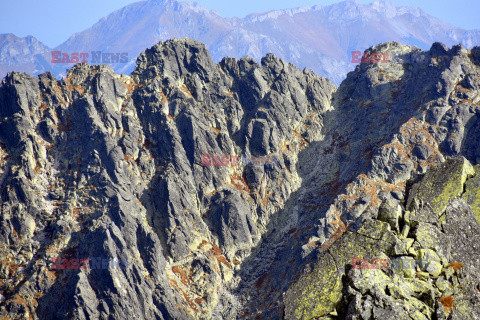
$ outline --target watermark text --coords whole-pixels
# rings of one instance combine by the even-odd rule
[[[52,58],[51,63],[86,63],[88,62],[94,64],[98,63],[102,64],[117,63],[128,63],[128,52],[116,53],[107,53],[99,51],[83,52],[76,52],[70,53],[58,51],[51,51]]]

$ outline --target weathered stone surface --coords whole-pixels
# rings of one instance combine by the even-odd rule
[[[334,313],[345,319],[402,319],[406,318],[421,319],[432,319],[446,317],[466,319],[479,317],[480,297],[476,275],[478,271],[480,236],[480,226],[474,217],[470,207],[462,200],[459,194],[447,203],[442,231],[435,226],[440,225],[440,216],[433,216],[437,221],[417,222],[409,234],[408,249],[397,253],[397,244],[392,252],[392,241],[378,240],[393,238],[397,243],[402,241],[401,234],[390,231],[390,226],[383,222],[368,222],[358,232],[348,232],[330,247],[325,255],[320,257],[313,270],[299,278],[290,288],[285,297],[285,314],[287,319],[310,319]],[[445,179],[445,167],[451,168],[459,165],[468,167],[470,164],[464,159],[452,159],[432,169],[418,182],[423,185],[431,180]],[[416,196],[424,196],[420,193],[415,194],[410,190],[409,200]],[[459,185],[462,190],[467,181]]]
[[[239,60],[226,58],[216,65],[202,43],[185,39],[163,42],[142,53],[131,76],[117,75],[107,66],[76,65],[62,81],[47,73],[34,78],[22,73],[10,73],[0,85],[0,315],[13,318],[136,319],[279,319],[401,319],[478,318],[479,233],[477,196],[479,147],[480,88],[477,49],[467,51],[459,46],[449,49],[437,43],[427,52],[395,43],[382,44],[367,50],[389,53],[394,59],[388,63],[359,65],[338,88],[307,70],[302,71],[269,54],[259,63],[248,57]],[[90,259],[90,268],[82,269],[74,259]],[[122,268],[109,267],[109,261],[126,261]],[[68,269],[57,267],[54,258],[60,258]]]
[[[442,215],[444,212],[450,199],[462,195],[464,190],[463,187],[467,179],[475,174],[475,171],[470,163],[464,158],[456,158],[428,171],[423,179],[417,184],[413,186],[407,201],[407,208],[412,209],[416,206],[415,199],[422,203],[428,203],[433,210],[438,215]]]

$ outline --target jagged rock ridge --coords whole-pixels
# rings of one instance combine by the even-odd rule
[[[449,49],[437,43],[427,52],[391,42],[371,48],[368,52],[387,52],[398,58],[385,64],[360,64],[337,89],[328,81],[268,54],[258,65],[254,60],[226,58],[216,65],[203,44],[189,40],[170,40],[143,51],[131,76],[117,75],[107,66],[76,65],[61,82],[47,73],[34,78],[22,73],[9,73],[0,86],[1,198],[1,315],[41,318],[158,318],[168,319],[253,318],[256,314],[265,318],[359,317],[358,313],[370,312],[364,301],[382,299],[384,313],[394,301],[379,280],[382,295],[368,296],[359,284],[353,286],[358,292],[341,293],[342,285],[335,283],[332,298],[313,307],[311,303],[325,286],[318,286],[306,300],[301,300],[305,275],[322,274],[322,265],[342,240],[351,244],[351,250],[341,254],[332,273],[341,275],[353,254],[364,254],[356,249],[364,234],[376,234],[390,244],[420,237],[403,228],[411,223],[406,212],[420,212],[423,204],[408,197],[410,182],[449,157],[462,155],[475,165],[480,158],[477,126],[480,52],[477,47],[470,51],[459,46]],[[57,257],[118,259],[128,261],[126,268],[53,269],[51,260]],[[456,203],[442,205],[440,215],[447,210],[447,224],[452,235],[459,227],[449,219],[476,205],[475,187],[454,196]],[[276,155],[278,162],[204,165],[205,155],[211,158],[251,156],[260,159]],[[406,302],[402,308],[407,316],[432,317],[426,297],[417,294],[414,306]],[[453,263],[457,256],[437,252],[439,263]],[[477,265],[464,260],[466,275],[475,274]],[[349,282],[362,283],[362,274],[351,274]],[[464,309],[454,308],[444,312],[461,317]],[[478,222],[465,213],[470,228],[478,228]],[[478,305],[455,295],[456,301],[472,307]],[[441,296],[432,288],[435,309]],[[375,249],[390,258],[389,247]],[[417,251],[429,249],[406,241]]]

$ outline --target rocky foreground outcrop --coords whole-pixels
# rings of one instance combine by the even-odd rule
[[[192,40],[171,40],[152,47],[141,54],[131,76],[117,75],[108,66],[75,65],[60,82],[48,73],[33,78],[23,73],[9,73],[0,86],[0,181],[1,195],[0,238],[0,315],[10,318],[59,319],[317,319],[480,319],[479,292],[480,170],[476,166],[480,160],[480,49],[467,50],[459,46],[449,49],[436,42],[428,52],[391,42],[368,49],[367,54],[388,53],[388,63],[361,63],[338,88],[307,70],[302,71],[269,54],[259,64],[248,57],[239,60],[226,58],[216,65],[203,45]]]

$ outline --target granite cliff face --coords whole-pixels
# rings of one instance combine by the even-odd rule
[[[421,319],[480,318],[478,297],[480,194],[476,163],[480,162],[479,138],[480,49],[467,50],[458,45],[450,49],[436,42],[428,52],[392,42],[370,48],[366,53],[385,52],[391,57],[388,63],[362,63],[337,87],[310,71],[299,69],[269,54],[259,64],[250,58],[225,58],[217,65],[203,44],[190,40],[169,40],[142,52],[131,76],[119,76],[106,66],[75,65],[60,82],[47,72],[35,78],[23,73],[9,73],[0,86],[0,185],[1,189],[0,244],[0,315],[11,318],[68,319],[280,319],[383,319],[391,317]],[[396,261],[408,260],[407,267],[390,266]],[[391,263],[381,267],[370,259]]]

